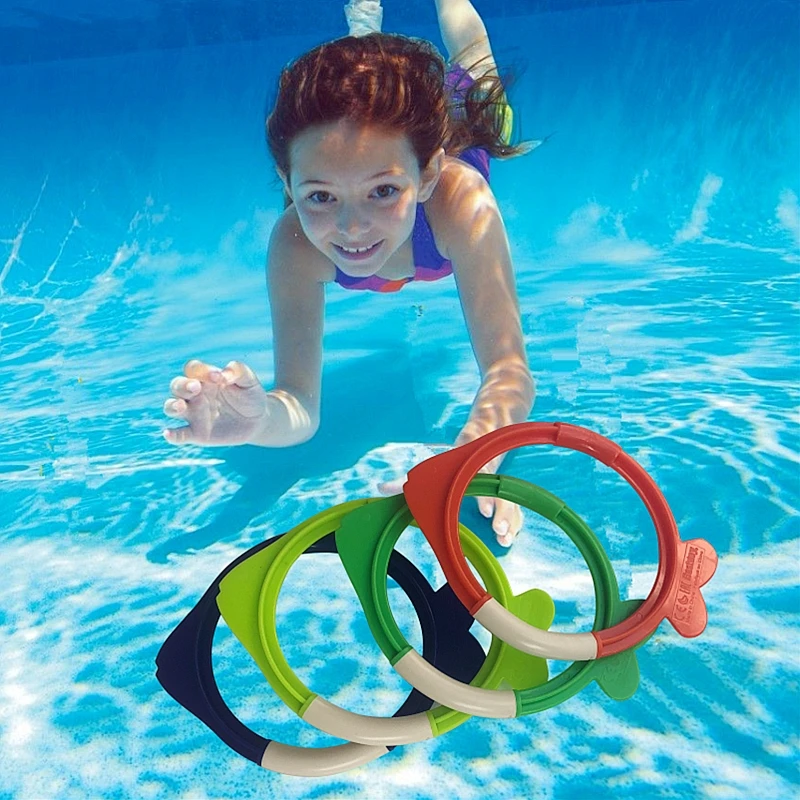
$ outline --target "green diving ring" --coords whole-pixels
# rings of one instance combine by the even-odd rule
[[[497,690],[500,680],[498,665],[489,656],[483,668],[469,686],[445,674],[423,659],[406,640],[394,619],[388,600],[387,575],[389,557],[399,537],[413,519],[403,496],[396,496],[378,504],[366,505],[350,513],[336,532],[337,550],[361,602],[372,633],[382,651],[399,674],[422,693],[455,711],[483,717],[512,718],[548,709],[566,700],[595,680],[611,698],[622,700],[631,697],[638,686],[639,672],[635,654],[629,650],[601,660],[577,662],[544,684],[532,685],[524,680],[523,652],[513,649],[503,658],[503,667],[513,666],[511,677],[503,676],[512,689]],[[516,478],[498,475],[478,475],[471,480],[466,494],[473,496],[494,496],[524,506],[558,525],[573,541],[590,569],[595,591],[595,631],[617,624],[635,612],[642,600],[622,601],[613,569],[602,545],[587,524],[559,499],[544,489]],[[529,592],[513,597],[505,574],[493,558],[493,579],[504,589],[501,597],[485,586],[502,606],[523,619],[526,604],[535,600]],[[478,547],[473,535],[461,531],[462,547],[469,542],[471,550]],[[496,636],[491,647],[500,647]],[[466,554],[473,561],[474,551]]]
[[[276,611],[280,590],[292,565],[307,549],[333,530],[337,530],[351,512],[367,508],[392,510],[404,499],[400,495],[388,498],[350,501],[319,513],[290,531],[279,540],[239,564],[221,581],[217,604],[230,629],[248,651],[276,693],[298,716],[326,733],[363,744],[400,745],[431,739],[465,722],[470,715],[448,708],[440,707],[410,716],[387,718],[356,714],[331,703],[309,689],[292,670],[281,651],[277,636]],[[504,680],[523,680],[526,687],[547,682],[547,665],[544,659],[518,652],[495,637],[483,666],[472,682],[483,688],[495,688]],[[461,532],[465,553],[483,580],[500,602],[512,602],[512,594],[505,575],[489,549],[472,533],[462,527]],[[548,627],[554,616],[553,602],[545,592],[534,590],[525,594],[524,609],[516,609],[531,624]]]
[[[279,592],[289,570],[305,549],[334,528],[337,532],[337,546],[379,646],[396,667],[422,660],[404,639],[389,610],[385,567],[393,545],[411,519],[402,495],[389,498],[352,501],[320,513],[297,527],[275,544],[239,565],[222,582],[218,603],[221,613],[283,701],[304,720],[330,734],[366,744],[406,744],[431,738],[462,724],[471,715],[513,717],[552,707],[596,680],[611,698],[624,699],[632,695],[638,684],[638,666],[632,652],[598,662],[576,664],[548,682],[546,661],[516,650],[494,637],[485,663],[470,685],[454,681],[433,670],[434,693],[439,694],[443,677],[460,691],[447,690],[456,702],[407,718],[381,718],[356,714],[333,705],[308,689],[290,669],[278,645],[275,617]],[[595,626],[625,618],[640,601],[621,602],[612,568],[595,535],[562,502],[543,490],[516,479],[477,476],[468,493],[505,497],[503,485],[522,488],[523,504],[564,526],[564,519],[578,522],[566,530],[587,560],[595,584],[596,604]],[[473,534],[460,525],[460,537],[464,551],[495,598],[531,624],[546,629],[553,620],[553,601],[543,592],[534,589],[514,598],[505,574],[486,546]],[[416,664],[422,684],[430,681],[430,675]],[[513,691],[494,691],[505,681]],[[508,499],[520,500],[513,491]]]

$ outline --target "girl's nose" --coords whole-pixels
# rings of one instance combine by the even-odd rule
[[[369,224],[364,214],[356,207],[347,208],[343,207],[340,210],[337,222],[337,226],[340,232],[349,236],[354,237],[369,229]]]

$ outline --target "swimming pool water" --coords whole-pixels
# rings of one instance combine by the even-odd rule
[[[530,157],[494,165],[493,184],[510,232],[528,353],[538,386],[533,419],[560,419],[596,429],[616,441],[651,471],[672,506],[682,538],[706,537],[720,553],[719,570],[705,590],[710,624],[700,639],[684,640],[665,624],[639,653],[642,685],[629,702],[612,702],[595,687],[550,712],[511,721],[474,720],[435,741],[403,748],[339,778],[315,781],[269,774],[235,755],[159,688],[153,659],[162,642],[224,565],[247,548],[344,499],[376,494],[379,481],[401,474],[452,436],[467,415],[478,378],[451,279],[385,296],[328,290],[323,426],[315,440],[293,450],[171,448],[163,442],[161,408],[170,380],[188,357],[247,360],[268,384],[273,366],[263,267],[266,239],[281,205],[261,135],[265,98],[281,64],[322,37],[291,25],[252,37],[231,34],[203,47],[186,44],[108,55],[105,50],[5,61],[0,70],[4,113],[0,129],[0,491],[0,646],[2,650],[0,798],[448,797],[541,798],[621,797],[786,798],[797,794],[800,721],[798,386],[800,223],[800,125],[796,2],[551,3],[508,2],[487,18],[497,53],[520,72],[511,96],[525,137],[554,136]],[[335,560],[308,557],[292,572],[279,607],[286,657],[309,686],[354,711],[392,714],[406,690],[376,651]],[[652,585],[657,555],[651,523],[635,494],[610,471],[581,456],[527,447],[516,455],[508,471],[547,487],[581,513],[608,547],[625,596],[643,597]],[[528,515],[524,534],[501,561],[518,592],[535,584],[554,595],[560,630],[587,629],[594,613],[587,570],[561,534]],[[222,694],[244,721],[266,736],[309,745],[332,743],[278,704],[236,640],[223,628],[216,638],[215,663]],[[433,580],[439,574],[418,535],[406,533],[400,545]],[[394,589],[391,597],[411,638],[419,636],[407,605]],[[411,31],[433,37],[429,16],[407,20]],[[464,517],[489,542],[489,529],[470,506]],[[334,25],[328,5],[318,4],[325,36]],[[199,2],[185,7],[195,14],[213,13]],[[386,1],[389,24],[404,20]]]

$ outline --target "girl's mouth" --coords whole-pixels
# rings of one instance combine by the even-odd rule
[[[337,252],[344,258],[351,261],[358,261],[370,258],[378,249],[382,244],[384,240],[380,241],[368,247],[348,248],[335,244],[333,245]]]

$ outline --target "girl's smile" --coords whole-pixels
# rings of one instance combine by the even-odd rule
[[[362,261],[370,258],[377,253],[384,240],[382,240],[372,245],[365,247],[351,247],[334,244],[334,247],[341,256],[347,260],[358,261]]]

